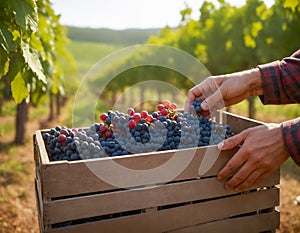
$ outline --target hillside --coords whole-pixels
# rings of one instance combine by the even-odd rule
[[[115,30],[102,28],[100,29],[87,28],[83,28],[67,26],[68,33],[68,37],[72,40],[77,41],[94,42],[110,44],[129,45],[140,44],[146,42],[151,35],[157,35],[160,29],[137,29]]]
[[[86,74],[87,71],[104,57],[114,52],[123,48],[124,46],[120,45],[103,43],[95,42],[77,41],[73,39],[72,39],[71,43],[67,46],[70,52],[74,58],[77,64],[78,72],[78,76],[79,74],[81,78],[82,77]]]

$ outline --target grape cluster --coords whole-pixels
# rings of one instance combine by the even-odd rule
[[[78,160],[79,158],[79,153],[78,153],[76,144],[74,138],[75,138],[75,134],[77,134],[77,130],[75,129],[69,129],[66,127],[56,126],[55,128],[51,128],[49,132],[43,134],[43,139],[45,140],[47,147],[48,154],[51,161],[64,160]]]
[[[202,114],[202,110],[201,106],[202,100],[201,98],[196,98],[194,102],[191,103],[190,108],[190,112],[194,114],[195,115],[200,116]]]
[[[208,118],[202,116],[201,99],[197,98],[192,104],[189,112],[183,113],[176,111],[177,105],[166,100],[157,106],[157,111],[150,114],[144,110],[140,113],[136,112],[133,108],[129,108],[126,114],[118,111],[109,111],[100,115],[101,123],[96,123],[85,129],[70,129],[58,126],[43,134],[49,156],[51,161],[66,160],[73,161],[71,160],[98,158],[118,156],[132,154],[185,148],[198,147],[217,144],[232,135],[231,127],[228,125],[220,125]]]

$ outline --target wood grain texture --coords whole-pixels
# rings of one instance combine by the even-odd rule
[[[144,185],[153,185],[166,182],[200,178],[199,171],[199,167],[207,151],[207,148],[197,148],[196,150],[192,149],[181,150],[180,153],[175,151],[171,152],[166,152],[159,154],[152,154],[123,157],[112,159],[69,162],[61,162],[42,166],[41,170],[43,193],[44,197],[48,199],[56,197],[61,197],[80,194],[118,189],[121,187],[129,188]],[[166,158],[170,159],[172,157],[178,157],[178,161],[185,160],[185,156],[193,157],[192,158],[185,168],[183,165],[181,173],[175,175],[169,179],[164,179],[161,177],[165,177],[169,178],[170,174],[170,169],[162,169],[160,174],[154,172],[151,177],[149,174],[149,170],[145,170],[144,176],[127,176],[117,171],[113,172],[109,169],[113,161],[117,160],[119,164],[126,166],[128,164],[141,164],[140,171],[146,163],[161,165],[161,160]],[[220,153],[217,148],[215,147],[210,147],[210,154],[212,150],[220,155],[209,171],[201,177],[216,176],[217,172],[221,169],[232,156],[232,155],[237,149]],[[103,180],[103,176],[107,177],[114,176],[118,186],[108,183]]]
[[[177,230],[171,231],[168,233],[193,233],[197,232],[214,233],[218,232],[227,233],[247,233],[270,232],[275,232],[275,229],[279,227],[280,220],[280,216],[279,212],[274,211],[269,213],[257,214],[248,216],[232,218],[228,219],[215,221],[207,223],[197,225]]]
[[[276,188],[266,190],[262,190],[258,192],[250,192],[243,195],[233,196],[225,198],[203,202],[191,205],[189,205],[148,213],[94,222],[68,227],[53,229],[44,232],[67,233],[79,233],[84,232],[95,233],[100,231],[103,232],[117,233],[130,232],[143,232],[147,233],[164,232],[208,222],[222,219],[267,208],[278,205],[279,201],[279,190]]]
[[[203,200],[230,195],[239,193],[234,191],[224,189],[224,183],[219,181],[215,177],[204,179],[167,184],[151,188],[147,188],[136,190],[127,190],[91,195],[80,197],[68,198],[44,203],[44,218],[47,223],[56,223],[71,220],[116,213],[121,212],[140,209],[144,209],[161,206],[179,203],[183,203],[198,200]],[[279,170],[266,179],[252,187],[252,189],[264,187],[271,187],[279,183]]]

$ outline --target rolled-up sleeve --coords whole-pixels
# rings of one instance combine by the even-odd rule
[[[262,65],[258,66],[262,78],[263,94],[260,98],[263,104],[279,104],[300,103],[300,49],[291,56],[286,58],[281,61],[277,61]],[[285,144],[291,156],[296,163],[300,166],[300,117],[295,119],[287,121],[282,123],[282,133]]]
[[[263,104],[281,104],[296,103],[300,103],[300,50],[299,50],[290,57],[285,58],[281,61],[277,61],[262,65],[258,65],[262,78],[262,83],[264,95],[260,97]]]
[[[290,155],[297,165],[300,166],[300,117],[295,119],[284,122],[283,121],[282,128],[282,133],[284,141],[285,144],[288,150]]]

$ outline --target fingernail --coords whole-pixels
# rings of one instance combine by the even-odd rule
[[[223,141],[221,142],[220,142],[217,146],[219,150],[223,150],[222,149],[224,146],[225,145]]]
[[[203,101],[201,104],[201,108],[204,110],[208,110],[208,105],[206,101]]]

